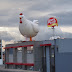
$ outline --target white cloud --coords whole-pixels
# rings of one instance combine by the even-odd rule
[[[48,40],[52,35],[53,37],[53,29],[46,26],[42,26],[41,25],[40,30],[38,34],[35,38],[37,40]],[[62,38],[63,37],[63,33],[60,28],[61,27],[55,27],[54,32],[55,37],[56,36],[60,36]]]
[[[65,32],[72,33],[72,25],[71,27],[65,26],[67,27],[60,27],[63,32]]]
[[[0,27],[0,36],[3,40],[8,41],[12,41],[13,40],[14,41],[25,40],[25,39],[20,33],[18,28],[16,27]],[[5,38],[6,38],[6,39],[5,40]]]
[[[55,30],[55,34],[58,35],[63,36],[63,32],[67,32],[72,33],[71,30],[72,32],[72,26],[70,27],[66,27],[68,24],[68,26],[72,24],[71,20],[72,18],[72,1],[64,0],[65,1],[61,0],[0,0],[0,30],[1,34],[5,36],[3,36],[3,37],[5,41],[12,41],[25,40],[25,38],[20,34],[18,29],[19,15],[20,12],[23,12],[26,17],[33,20],[34,19],[38,19],[40,23],[39,24],[41,29],[37,36],[34,38],[38,40],[40,39],[40,40],[44,39],[42,40],[48,39],[51,35],[52,37],[52,29],[51,29],[46,26],[47,24],[47,19],[52,16],[56,17],[57,19],[58,17],[59,26],[61,26],[60,29],[58,26]],[[61,27],[63,26],[64,24],[64,27]],[[3,31],[4,34],[2,34]],[[9,35],[4,35],[6,34],[7,34]]]

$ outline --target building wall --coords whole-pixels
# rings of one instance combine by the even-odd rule
[[[72,39],[58,39],[57,41],[56,39],[56,43],[58,46],[58,52],[56,53],[55,60],[55,66],[56,72],[72,72]]]
[[[72,39],[67,38],[67,39],[58,39],[56,40],[56,47],[58,47],[58,52],[57,49],[55,49],[55,72],[72,72]],[[55,40],[47,40],[47,41],[43,41],[43,44],[51,43],[53,47],[55,45]],[[49,67],[47,67],[47,72],[50,72],[49,70]],[[49,58],[47,54],[46,58]],[[49,63],[47,63],[47,66],[49,66]],[[51,61],[51,63],[54,61]],[[47,50],[47,52],[49,51]],[[47,62],[49,61],[47,60]],[[54,47],[55,48],[55,47]],[[52,71],[51,71],[52,72]],[[54,71],[53,72],[54,72]]]
[[[23,50],[22,50],[22,53],[17,51],[17,48],[10,48],[14,50],[11,50],[11,52],[9,52],[9,49],[4,50],[6,51],[6,62],[14,62],[14,63],[21,63],[22,62],[22,63],[34,63],[34,69],[35,71],[39,71],[40,69],[42,69],[42,48],[40,48],[40,45],[42,43],[42,41],[23,42],[23,43],[8,44],[8,45],[6,45],[6,47],[13,47],[13,46],[35,45],[33,46],[33,53],[31,53],[30,54],[29,53],[27,54],[27,53],[25,53],[27,51],[27,48],[26,47],[24,48],[24,47],[22,48]],[[9,67],[11,68],[10,65],[8,65],[6,64],[6,68],[9,68]],[[15,64],[13,68],[16,68]],[[28,50],[30,50],[29,47]],[[11,56],[13,56],[11,57]],[[25,52],[24,51],[25,51]],[[12,54],[13,54],[13,55]],[[14,57],[13,57],[14,56]]]
[[[72,68],[71,70],[72,65],[71,60],[72,62],[72,47],[71,49],[72,45],[72,39],[57,39],[56,42],[56,47],[58,47],[58,52],[56,48],[55,53],[55,72],[72,72]],[[35,71],[39,71],[43,72],[41,71],[42,69],[42,62],[43,52],[43,48],[39,45],[42,44],[47,44],[51,43],[53,48],[54,45],[55,47],[54,43],[55,45],[55,40],[49,40],[45,41],[38,41],[32,42],[34,41],[30,42],[26,42],[22,43],[12,44],[6,45],[7,47],[14,46],[28,45],[33,44],[34,45],[33,48],[34,46],[33,51],[34,51],[32,56],[32,54],[27,54],[27,62],[32,62],[30,63],[34,62],[34,69]],[[49,72],[50,71],[49,69],[50,69],[50,65],[47,64],[51,64],[48,62],[46,63],[49,71],[46,72]],[[21,59],[16,60],[19,61],[23,62],[20,60],[23,59],[19,56],[22,56],[20,54],[22,53],[18,53],[18,55]],[[47,61],[51,61],[49,60],[51,59],[47,58],[46,57]],[[49,55],[45,56],[48,57],[49,57]]]
[[[4,64],[3,63],[3,59],[2,50],[2,40],[0,40],[0,65]]]
[[[66,53],[58,53],[56,56],[56,62],[55,60],[56,64],[56,66],[55,64],[56,68],[56,72],[72,72],[72,53],[68,53],[64,52]]]
[[[56,42],[57,46],[58,44],[59,53],[72,52],[72,39],[68,38],[66,39],[57,39]]]

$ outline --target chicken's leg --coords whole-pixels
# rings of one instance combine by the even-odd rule
[[[30,41],[32,41],[32,37],[30,37]]]

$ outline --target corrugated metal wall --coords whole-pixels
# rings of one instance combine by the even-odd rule
[[[58,45],[58,54],[57,52],[55,62],[55,66],[56,70],[55,68],[56,72],[72,72],[72,39],[58,39],[56,44]]]

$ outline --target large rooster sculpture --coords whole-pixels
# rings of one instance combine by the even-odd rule
[[[38,20],[33,20],[33,22],[27,19],[26,18],[21,12],[20,14],[20,18],[19,16],[20,20],[19,29],[21,34],[26,37],[30,38],[30,41],[32,41],[32,37],[36,36],[39,31]]]

